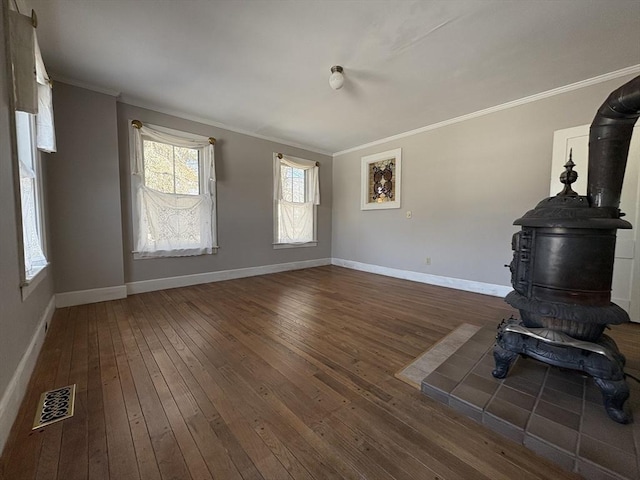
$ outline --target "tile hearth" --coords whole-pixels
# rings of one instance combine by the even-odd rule
[[[603,407],[601,394],[590,377],[576,372],[549,366],[530,358],[518,358],[504,380],[498,380],[491,375],[494,365],[492,352],[496,331],[494,327],[483,327],[422,380],[421,390],[430,397],[451,407],[480,423],[572,471],[592,480],[640,480],[640,385],[632,379],[627,379],[632,393],[626,407],[632,411],[635,421],[629,425],[620,425],[609,419]],[[638,378],[639,372],[626,370]]]

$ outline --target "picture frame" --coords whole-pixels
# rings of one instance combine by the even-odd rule
[[[401,204],[401,148],[400,148],[361,157],[361,210],[371,210],[400,208]]]

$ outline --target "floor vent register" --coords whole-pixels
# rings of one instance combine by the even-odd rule
[[[65,419],[72,417],[74,413],[74,408],[76,385],[72,385],[49,391],[44,392],[41,396],[36,413],[32,430],[38,429]]]

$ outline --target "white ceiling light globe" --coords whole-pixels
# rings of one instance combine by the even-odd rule
[[[329,83],[332,89],[336,90],[341,89],[344,83],[343,68],[340,66],[334,66],[330,69],[332,73],[329,79]]]

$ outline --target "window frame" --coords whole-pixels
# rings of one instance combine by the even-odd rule
[[[18,234],[21,266],[20,275],[20,284],[22,300],[26,300],[29,296],[47,275],[49,265],[46,223],[44,204],[44,185],[41,153],[37,146],[36,114],[19,111],[15,111],[13,118],[15,141],[15,158],[16,170],[15,174],[16,204],[16,214],[18,221]],[[37,266],[30,275],[26,268],[24,228],[24,206],[22,202],[22,179],[20,173],[20,162],[30,167],[34,173],[34,200],[35,222],[40,245],[44,258],[44,263]],[[19,120],[19,116],[24,116],[25,122]],[[29,162],[24,161],[24,157],[28,157]]]
[[[318,216],[317,209],[318,205],[313,204],[313,229],[312,236],[315,240],[297,243],[289,242],[281,242],[279,232],[280,225],[279,218],[279,201],[277,197],[277,193],[274,186],[272,193],[273,201],[273,249],[305,248],[306,247],[317,247],[318,243],[317,237],[318,233]],[[273,175],[274,185],[276,176],[280,170],[277,165],[277,162],[283,163],[278,153],[273,153]],[[309,190],[308,185],[309,179],[308,170],[303,170],[305,181],[305,200],[308,200],[307,197]],[[291,156],[287,156],[292,159],[304,163],[316,163],[309,160]]]

